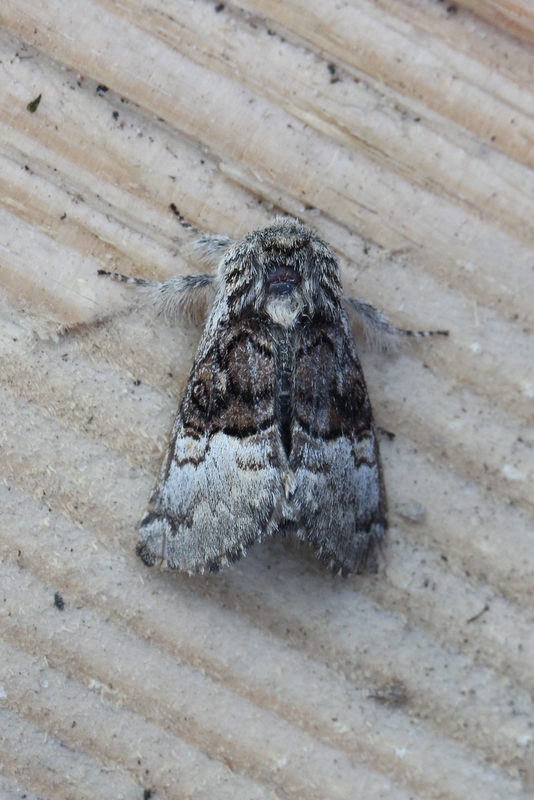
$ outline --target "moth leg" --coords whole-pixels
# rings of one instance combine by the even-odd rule
[[[202,231],[190,224],[183,216],[175,204],[171,203],[170,207],[172,211],[178,219],[183,228],[196,237],[194,241],[194,249],[195,253],[201,262],[211,267],[216,267],[226,252],[235,242],[235,240],[221,235],[211,234]]]
[[[437,335],[448,336],[450,332],[441,330],[431,331],[416,331],[398,328],[392,325],[384,313],[367,302],[358,298],[344,297],[350,307],[358,316],[363,328],[368,344],[372,349],[381,350],[394,350],[398,345],[400,337],[422,338]]]
[[[215,289],[215,277],[207,274],[174,277],[164,282],[158,282],[124,276],[118,273],[105,271],[100,269],[98,273],[120,282],[151,289],[149,302],[156,308],[157,312],[170,318],[183,317],[194,320],[203,318],[208,307],[212,305]]]

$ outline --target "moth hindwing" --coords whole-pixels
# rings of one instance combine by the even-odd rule
[[[387,531],[386,501],[372,411],[362,371],[347,318],[338,262],[332,250],[310,229],[292,218],[283,218],[237,242],[223,237],[204,236],[198,244],[207,261],[218,262],[217,274],[175,278],[162,284],[132,280],[152,287],[156,301],[163,309],[182,311],[200,299],[210,310],[156,487],[141,526],[137,553],[148,566],[162,560],[168,567],[193,573],[215,570],[242,557],[253,543],[271,535],[293,535],[310,543],[320,561],[344,575],[375,563],[373,552]],[[351,300],[352,305],[374,337],[399,334],[378,311],[364,301]]]

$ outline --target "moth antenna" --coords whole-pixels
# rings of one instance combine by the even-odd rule
[[[193,244],[195,254],[200,262],[212,268],[218,266],[219,262],[226,252],[236,242],[232,238],[220,235],[210,234],[200,230],[187,221],[174,203],[170,203],[170,208],[179,221],[183,228],[196,237]]]
[[[175,204],[176,203],[171,203],[169,207],[177,218],[184,229],[191,233],[201,236],[205,235],[202,231],[191,224],[181,213]]]
[[[400,337],[422,338],[439,335],[448,336],[450,332],[441,330],[435,331],[415,331],[399,328],[391,324],[386,315],[363,299],[345,296],[345,300],[349,306],[358,316],[363,328],[368,345],[372,350],[385,351],[395,351],[398,347]]]
[[[153,288],[160,286],[160,283],[143,279],[129,277],[116,272],[112,272],[101,269],[98,269],[97,274],[106,276],[118,282],[122,282],[131,285]]]
[[[153,305],[158,313],[168,318],[184,317],[192,321],[201,321],[205,316],[207,310],[213,301],[215,277],[207,274],[184,276],[176,276],[165,282],[158,282],[125,276],[119,273],[106,271],[99,269],[98,273],[119,282],[151,289],[149,303]]]
[[[400,329],[396,328],[398,335],[399,335],[417,338],[421,338],[435,336],[449,336],[449,330],[416,331],[405,329]]]

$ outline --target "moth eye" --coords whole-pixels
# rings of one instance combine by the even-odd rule
[[[282,296],[291,294],[295,287],[299,285],[301,281],[301,276],[296,270],[289,266],[282,265],[268,270],[267,279],[267,290],[269,294]]]

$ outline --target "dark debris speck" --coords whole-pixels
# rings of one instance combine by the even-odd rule
[[[55,592],[54,597],[54,603],[55,607],[59,610],[63,612],[65,605],[63,598],[59,592]]]
[[[38,96],[27,105],[27,110],[31,113],[35,113],[37,110],[41,101],[42,95],[43,94],[39,94]]]

